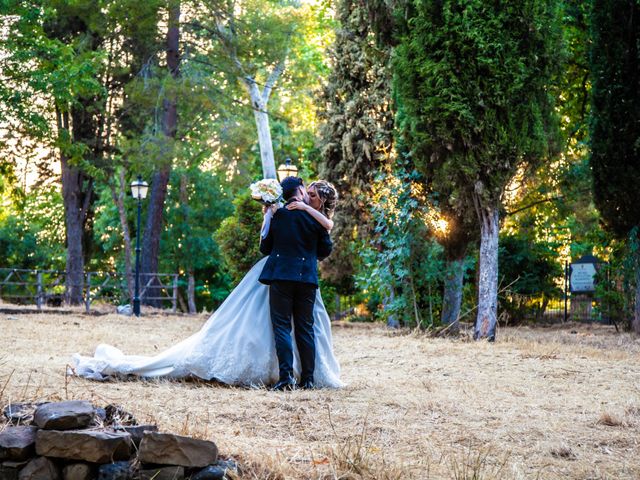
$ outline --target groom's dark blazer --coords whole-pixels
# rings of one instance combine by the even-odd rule
[[[317,261],[325,258],[331,253],[332,243],[327,230],[323,227],[307,213],[301,210],[289,210],[284,207],[277,210],[272,219],[268,234],[260,243],[260,251],[269,257],[259,278],[260,283],[270,284],[274,281],[291,281],[318,285]]]

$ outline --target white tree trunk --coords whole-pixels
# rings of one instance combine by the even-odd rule
[[[481,237],[479,267],[478,302],[478,311],[474,334],[474,339],[487,339],[491,342],[495,340],[497,317],[498,285],[498,249],[499,215],[497,206],[480,207]]]
[[[267,105],[262,99],[256,87],[256,92],[250,91],[251,99],[254,110],[254,114],[258,135],[259,144],[263,173],[263,178],[276,178],[276,169],[272,142],[269,123],[269,117],[266,109]]]
[[[261,158],[264,178],[277,178],[273,149],[269,125],[269,118],[267,107],[270,96],[275,85],[285,69],[285,65],[288,54],[288,50],[273,68],[261,91],[256,81],[255,73],[251,73],[251,69],[246,69],[238,55],[238,40],[236,31],[232,26],[235,19],[235,8],[232,1],[230,9],[221,17],[217,7],[211,11],[216,19],[216,26],[214,30],[200,26],[216,37],[227,52],[237,71],[238,77],[248,91],[254,113],[258,135]],[[224,26],[229,21],[231,27]],[[221,21],[222,17],[226,21]]]
[[[443,303],[441,319],[441,323],[446,326],[450,326],[451,331],[459,331],[459,321],[462,299],[464,272],[464,259],[447,260],[447,273],[444,282]]]

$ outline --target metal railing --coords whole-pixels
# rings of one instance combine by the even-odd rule
[[[45,306],[59,306],[65,303],[66,283],[66,272],[53,270],[38,270],[7,268],[0,268],[0,300],[7,300],[11,303],[28,304],[35,304],[39,311]],[[132,301],[125,274],[116,272],[85,272],[82,285],[71,285],[81,289],[85,310],[90,312],[92,302],[102,300],[113,305]],[[178,288],[178,274],[144,274],[145,283],[141,292],[141,298],[145,301],[152,301],[160,306],[170,303],[172,312],[177,312]]]
[[[617,321],[605,299],[592,295],[572,294],[558,298],[545,298],[539,295],[533,295],[521,294],[507,291],[501,294],[501,310],[506,313],[510,321],[519,321],[523,320],[549,322],[565,322],[569,321],[582,322],[598,322],[610,324]]]

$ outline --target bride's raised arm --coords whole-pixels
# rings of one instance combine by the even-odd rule
[[[334,226],[334,222],[321,213],[320,211],[316,210],[309,205],[303,202],[299,201],[295,201],[287,204],[286,208],[290,210],[303,210],[310,214],[317,222],[330,232]]]
[[[271,220],[276,210],[279,208],[277,204],[275,205],[263,206],[263,221],[261,229],[261,239],[266,238],[269,232]]]

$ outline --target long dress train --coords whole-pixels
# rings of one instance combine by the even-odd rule
[[[92,358],[78,354],[73,355],[74,373],[80,376],[96,380],[103,380],[112,376],[133,375],[144,377],[180,378],[193,375],[206,380],[214,379],[227,384],[256,386],[272,384],[278,380],[278,365],[269,309],[269,287],[258,282],[266,258],[257,262],[222,304],[212,315],[198,332],[155,356],[126,355],[115,347],[103,344],[98,346]],[[340,367],[333,351],[330,320],[318,289],[314,309],[314,329],[316,346],[315,383],[318,387],[338,388],[344,385],[340,380]],[[299,375],[299,357],[294,343],[294,371]]]

